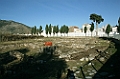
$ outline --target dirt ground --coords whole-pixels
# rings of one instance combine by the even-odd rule
[[[5,62],[7,63],[1,62],[0,63],[1,64],[5,66],[13,66],[12,69],[15,67],[18,67],[18,65],[24,65],[23,69],[21,72],[17,73],[19,70],[16,70],[17,76],[11,77],[8,79],[13,79],[17,78],[20,79],[17,77],[21,75],[20,74],[24,72],[25,73],[28,74],[29,71],[30,73],[29,74],[32,74],[30,79],[35,79],[39,78],[44,79],[53,79],[57,76],[53,74],[55,74],[59,71],[58,70],[61,72],[64,72],[63,78],[64,78],[66,73],[66,69],[70,68],[72,69],[77,68],[73,71],[75,71],[80,68],[80,67],[84,65],[84,63],[86,63],[89,61],[81,62],[80,59],[83,58],[88,58],[89,56],[96,57],[94,56],[98,55],[98,51],[107,51],[107,50],[109,47],[111,42],[109,40],[105,40],[97,38],[89,37],[65,37],[59,38],[61,37],[55,38],[57,37],[54,37],[50,38],[45,38],[37,39],[33,39],[18,41],[4,42],[0,44],[0,49],[1,53],[0,55],[1,59],[0,60],[4,60],[7,59],[1,56],[5,56],[9,55],[9,52],[12,51],[18,51],[23,54],[24,54],[29,57],[31,56],[35,59],[31,60],[31,58],[28,63],[28,60],[23,60],[19,62],[15,61],[17,60],[13,58],[12,60],[6,61]],[[56,49],[54,49],[53,56],[46,54],[44,54],[43,49],[47,47],[43,44],[48,41],[51,41],[53,44],[53,46],[56,46]],[[29,62],[43,62],[43,61],[44,59],[46,63],[42,64],[38,64],[34,63],[30,64]],[[44,69],[43,71],[39,71],[39,66]],[[25,66],[26,62],[30,65],[28,68]],[[34,67],[38,68],[38,71],[36,71],[32,68]],[[36,75],[34,77],[32,71],[33,72],[34,70]],[[1,79],[8,78],[8,77],[3,76],[5,77],[1,77]],[[37,74],[40,74],[44,76],[40,77],[39,75]],[[30,75],[26,75],[26,78],[30,77],[28,76]],[[48,67],[47,69],[46,65],[50,65]],[[80,75],[76,75],[80,77],[82,76]],[[25,71],[24,70],[24,68],[27,68]],[[6,69],[10,69],[11,68],[6,68]],[[42,72],[44,72],[44,75],[43,74]],[[24,75],[26,74],[21,74]],[[45,78],[48,77],[50,78]],[[43,60],[41,60],[42,58]],[[54,72],[51,72],[52,71]]]

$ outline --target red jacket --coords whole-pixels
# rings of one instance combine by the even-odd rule
[[[45,42],[45,44],[43,45],[48,46],[52,46],[52,42]]]

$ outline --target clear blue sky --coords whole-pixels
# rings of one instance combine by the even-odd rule
[[[117,23],[117,21],[120,16],[120,0],[0,0],[0,19],[5,20],[11,20],[22,23],[31,27],[35,26],[39,27],[41,25],[43,26],[43,30],[46,24],[59,25],[59,27],[60,27],[65,24],[65,25],[72,26],[74,25],[79,27],[81,28],[83,24],[87,23],[91,23],[93,21],[89,20],[89,18],[90,14],[95,13],[100,15],[104,18],[104,22],[103,22],[98,26],[100,27],[107,24],[116,25]]]

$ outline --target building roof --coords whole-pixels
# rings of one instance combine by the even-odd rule
[[[79,27],[77,26],[70,26],[70,28],[75,28],[79,29]]]

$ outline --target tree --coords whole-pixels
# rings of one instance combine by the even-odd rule
[[[85,25],[84,30],[85,35],[86,37],[87,28]]]
[[[59,28],[57,24],[56,31],[56,32],[58,36]]]
[[[65,33],[65,25],[63,25],[62,28],[62,33]]]
[[[34,33],[34,28],[32,26],[31,31],[32,36]]]
[[[101,15],[98,15],[94,13],[92,14],[90,14],[90,20],[94,20],[92,21],[96,23],[96,36],[98,36],[98,24],[99,24],[104,21],[104,20]]]
[[[120,16],[118,20],[118,25],[120,25]]]
[[[91,37],[92,35],[92,33],[94,29],[94,23],[92,21],[90,29],[91,33]]]
[[[65,25],[63,25],[64,26],[61,26],[60,31],[61,35],[63,33],[65,33]]]
[[[47,23],[46,25],[45,29],[46,33],[47,37],[48,35],[48,33],[49,29]]]
[[[43,33],[42,26],[41,27],[40,25],[39,30],[40,35],[41,35],[42,31]]]
[[[118,22],[117,31],[119,34],[120,36],[120,18],[119,16]]]
[[[110,30],[111,32],[111,27],[109,23],[106,28],[105,34],[106,33],[109,37]]]
[[[63,32],[65,37],[65,32],[67,35],[69,30],[68,26],[64,25],[62,26],[61,26],[60,31],[61,35]]]
[[[40,29],[36,29],[36,32],[38,36],[39,30]]]
[[[50,23],[49,28],[49,30],[48,31],[51,37],[52,27]]]
[[[34,34],[38,33],[37,32],[37,29],[35,25],[34,27]]]
[[[54,36],[57,30],[57,27],[55,26],[53,26],[53,32]]]
[[[65,25],[63,25],[62,28],[62,34],[63,32],[65,37],[65,33],[68,33],[68,29],[69,30],[67,26]]]
[[[69,30],[68,26],[65,26],[65,31],[67,35]]]
[[[35,25],[34,27],[32,27],[31,32],[32,36],[34,34],[36,34],[37,30]]]
[[[60,30],[61,36],[63,32],[63,26],[61,26]]]

